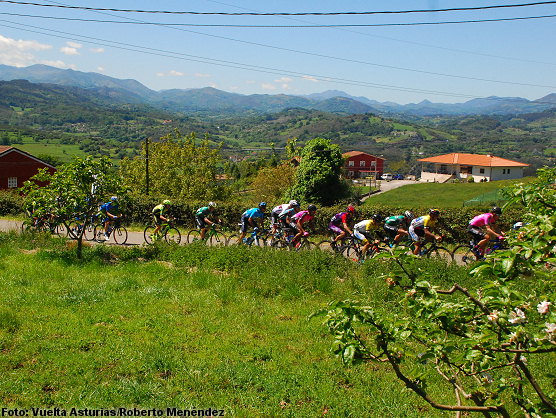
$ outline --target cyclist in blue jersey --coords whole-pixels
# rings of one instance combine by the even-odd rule
[[[104,239],[107,240],[109,239],[108,229],[111,224],[120,216],[121,212],[120,212],[118,200],[117,196],[112,196],[109,202],[104,203],[99,209],[100,214],[104,215],[103,216],[104,232]]]
[[[241,219],[241,234],[239,238],[239,242],[242,242],[249,228],[257,228],[262,226],[262,222],[264,218],[264,213],[266,210],[266,206],[267,206],[265,202],[260,202],[258,207],[247,210],[242,214]]]

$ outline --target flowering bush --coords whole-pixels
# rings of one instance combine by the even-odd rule
[[[391,288],[399,293],[400,310],[396,313],[352,301],[334,302],[316,315],[325,315],[325,324],[335,336],[335,353],[347,364],[357,361],[383,361],[388,363],[401,381],[435,408],[445,410],[513,415],[519,410],[527,416],[543,416],[556,413],[556,377],[553,366],[556,350],[556,295],[554,283],[556,232],[556,197],[555,193],[556,169],[540,170],[538,182],[526,186],[520,185],[510,192],[512,203],[518,201],[526,205],[525,227],[509,236],[510,249],[496,252],[474,267],[468,274],[483,286],[473,290],[456,283],[447,290],[430,284],[431,273],[419,269],[416,259],[400,250],[385,256],[395,259],[397,267],[386,279]],[[438,373],[445,385],[441,401],[433,398],[427,386],[431,371]]]

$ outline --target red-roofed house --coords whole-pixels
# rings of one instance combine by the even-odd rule
[[[24,182],[36,174],[39,169],[47,167],[50,173],[54,173],[56,168],[45,162],[25,152],[10,146],[0,146],[0,189],[14,189],[22,186]]]
[[[373,155],[358,151],[352,151],[342,154],[345,159],[344,167],[346,178],[375,177],[379,177],[383,174],[384,166],[384,159]]]
[[[445,182],[451,179],[465,179],[472,175],[475,182],[484,181],[491,181],[522,178],[524,167],[529,166],[527,164],[490,155],[485,155],[461,153],[452,153],[438,156],[421,159],[417,160],[423,162],[423,168],[421,174],[421,181],[436,182]]]

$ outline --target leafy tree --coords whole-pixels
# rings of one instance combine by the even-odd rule
[[[149,191],[157,195],[171,196],[188,199],[221,199],[224,194],[224,187],[216,181],[217,167],[223,162],[218,150],[210,148],[206,139],[197,146],[194,132],[184,137],[178,132],[163,137],[158,141],[149,143]],[[143,193],[146,189],[146,149],[144,143],[141,154],[137,157],[122,159],[120,172],[124,182],[130,189]]]
[[[306,202],[312,202],[324,205],[330,205],[343,198],[347,197],[349,193],[347,185],[340,178],[340,174],[344,161],[339,146],[331,144],[330,140],[322,138],[315,138],[307,143],[301,152],[301,161],[295,176],[294,184],[290,191],[289,195],[295,199]]]
[[[68,227],[68,223],[76,219],[83,220],[86,224],[97,213],[100,205],[106,201],[112,195],[123,195],[124,191],[117,175],[112,169],[112,164],[109,158],[105,157],[95,160],[91,156],[84,158],[75,157],[72,162],[62,166],[54,174],[50,174],[45,168],[24,184],[22,190],[26,195],[25,206],[33,211],[34,216],[40,217],[45,216],[54,216]],[[82,247],[82,239],[85,228],[82,228],[77,237],[77,255],[81,259]]]
[[[258,201],[262,200],[267,201],[275,202],[284,196],[288,200],[287,192],[291,187],[293,183],[296,168],[287,163],[275,167],[271,167],[263,168],[259,171],[252,184],[253,189]]]
[[[525,204],[524,227],[509,236],[510,250],[495,252],[469,272],[475,283],[482,283],[481,288],[469,289],[456,282],[447,290],[429,283],[430,274],[401,250],[392,256],[397,266],[386,278],[394,291],[401,290],[395,312],[381,310],[381,306],[370,306],[354,301],[334,302],[318,314],[325,316],[325,323],[336,338],[336,353],[346,363],[357,361],[386,361],[402,383],[434,407],[443,410],[481,413],[486,416],[497,414],[507,417],[522,414],[527,417],[552,416],[556,414],[556,398],[553,361],[556,350],[556,291],[554,285],[554,271],[556,264],[556,168],[540,170],[537,183],[517,186],[510,193],[510,204]],[[437,390],[429,390],[427,384],[431,371],[441,376],[435,382],[444,382],[443,399],[453,398],[452,402],[439,402]]]

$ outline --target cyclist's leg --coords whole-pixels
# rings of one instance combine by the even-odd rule
[[[411,238],[415,243],[415,247],[413,251],[414,256],[415,255],[419,255],[423,242],[422,237],[424,237],[424,230],[420,228],[414,229],[416,228],[410,227],[409,230],[409,234]]]

